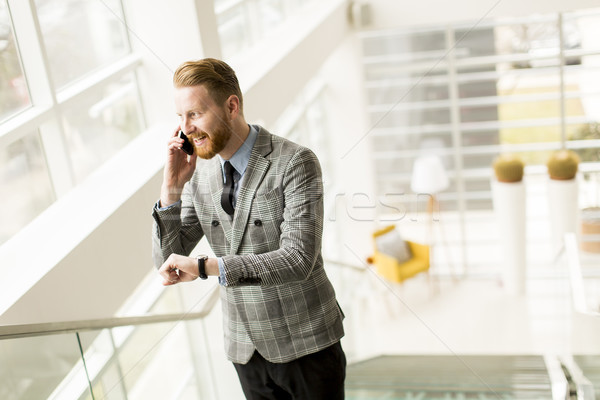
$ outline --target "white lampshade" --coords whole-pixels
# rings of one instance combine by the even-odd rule
[[[419,193],[435,194],[444,190],[449,187],[449,180],[445,169],[439,157],[437,156],[430,155],[428,156],[421,156],[415,160],[413,167],[411,182],[411,188],[414,192]]]

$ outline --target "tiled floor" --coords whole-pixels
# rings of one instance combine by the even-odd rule
[[[523,297],[507,295],[499,284],[493,281],[462,280],[458,282],[441,282],[439,289],[431,287],[425,279],[415,279],[406,283],[401,287],[382,281],[371,272],[367,272],[366,283],[373,289],[365,297],[357,296],[351,309],[346,310],[348,335],[348,349],[355,349],[354,356],[361,358],[377,354],[538,354],[588,350],[594,348],[600,352],[600,340],[590,344],[574,340],[568,289],[564,284],[550,281],[535,282],[529,285],[529,294]]]
[[[502,284],[503,267],[503,252],[493,211],[471,211],[467,213],[463,233],[459,227],[460,217],[451,213],[438,215],[444,230],[436,229],[433,238],[438,244],[433,256],[433,273],[445,276],[432,284],[424,276],[418,276],[400,285],[385,281],[372,270],[348,274],[342,279],[338,278],[337,268],[328,268],[346,315],[347,336],[343,343],[352,359],[359,360],[382,354],[578,354],[600,354],[600,318],[582,315],[573,312],[571,286],[564,252],[552,245],[545,177],[533,177],[527,183],[526,216],[526,295],[512,295]],[[600,306],[600,254],[580,253],[582,268],[589,279],[586,287],[596,292],[594,301]],[[423,224],[403,220],[398,227],[406,238],[428,238]],[[455,280],[449,278],[449,258],[460,272],[468,272],[465,277]],[[354,253],[354,265],[365,266]],[[462,250],[461,235],[466,241],[466,252]],[[468,266],[463,262],[465,254],[468,259]],[[348,249],[356,248],[350,243]]]
[[[540,273],[530,274],[525,295],[515,295],[507,292],[498,279],[445,279],[429,282],[426,276],[414,278],[400,285],[385,281],[370,269],[358,274],[362,277],[350,282],[360,282],[346,296],[340,292],[340,299],[347,317],[345,323],[348,336],[342,341],[351,360],[360,360],[383,354],[433,354],[442,355],[465,354],[536,354],[540,355],[585,354],[600,354],[600,318],[588,317],[575,313],[572,307],[570,282],[562,266],[558,265]]]

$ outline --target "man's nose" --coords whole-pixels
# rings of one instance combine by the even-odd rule
[[[187,134],[191,133],[194,129],[194,128],[189,119],[184,117],[181,122],[181,129]]]

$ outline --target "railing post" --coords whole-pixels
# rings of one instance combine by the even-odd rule
[[[79,332],[75,333],[82,361],[82,362],[86,376],[89,387],[90,393],[92,397],[92,400],[95,400],[92,383],[90,379],[84,354],[83,348],[82,346],[80,337]]]

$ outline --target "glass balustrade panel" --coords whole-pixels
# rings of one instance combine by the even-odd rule
[[[61,334],[36,337],[0,340],[0,399],[7,400],[54,399],[70,399],[77,398],[86,391],[89,393],[89,387],[85,371],[81,362],[81,356],[76,334]],[[81,388],[74,398],[60,394],[61,387],[67,384]]]

